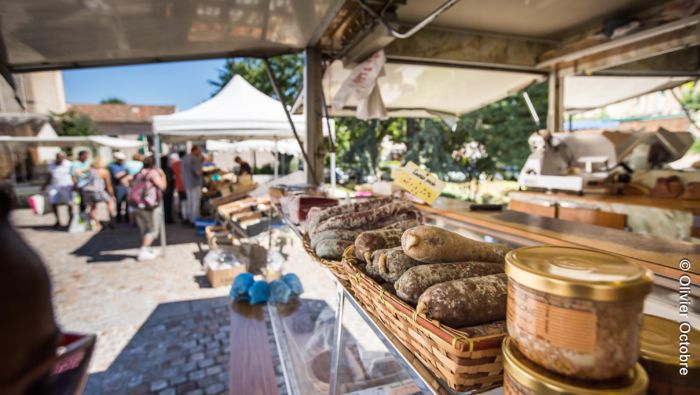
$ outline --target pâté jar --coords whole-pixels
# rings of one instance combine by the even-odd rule
[[[697,394],[700,387],[700,331],[693,329],[689,323],[674,321],[659,317],[645,314],[643,317],[640,344],[640,362],[647,372],[649,379],[648,395],[660,395],[664,394],[683,395]]]
[[[640,265],[621,256],[580,248],[547,246],[524,247],[510,252],[506,256],[505,271],[509,278],[508,287],[507,328],[514,344],[527,358],[539,365],[561,374],[580,379],[596,380],[613,378],[624,374],[637,363],[639,352],[639,339],[644,298],[650,291],[653,276],[651,272]]]
[[[646,393],[648,382],[647,376],[640,364],[636,364],[620,376],[607,380],[582,380],[560,375],[550,371],[528,360],[513,344],[512,338],[508,337],[504,340],[502,347],[504,366],[504,395],[642,395]]]

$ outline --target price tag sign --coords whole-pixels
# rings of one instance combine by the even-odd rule
[[[445,183],[440,180],[433,174],[420,168],[414,162],[408,162],[404,167],[396,169],[391,173],[395,184],[403,188],[413,195],[431,205],[437,198],[445,187]]]

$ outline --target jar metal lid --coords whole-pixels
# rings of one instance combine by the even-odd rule
[[[648,377],[642,366],[638,363],[623,376],[612,380],[591,380],[593,381],[571,379],[550,371],[533,363],[518,351],[513,341],[508,337],[503,341],[502,348],[504,359],[504,371],[519,384],[539,395],[613,395],[645,395],[648,384]]]
[[[665,365],[671,367],[674,374],[678,375],[679,361],[679,350],[681,330],[681,326],[679,322],[670,320],[656,316],[644,314],[640,336],[640,357],[645,363],[648,362]],[[683,332],[687,332],[687,349],[689,356],[687,363],[689,370],[693,370],[700,369],[700,331],[693,329],[689,325],[683,328]]]
[[[505,271],[509,278],[522,285],[545,293],[568,297],[600,301],[615,301],[642,298],[650,292],[653,276],[652,272],[635,262],[621,256],[583,248],[551,246],[536,246],[520,248],[509,252],[506,256]]]

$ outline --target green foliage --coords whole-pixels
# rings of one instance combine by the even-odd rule
[[[100,132],[90,117],[84,114],[79,113],[73,110],[69,110],[63,113],[51,113],[51,125],[59,136],[83,136],[100,134]]]
[[[360,176],[376,173],[379,165],[380,145],[383,138],[389,135],[394,142],[407,144],[408,150],[405,160],[411,160],[444,177],[449,171],[460,170],[474,177],[484,173],[491,176],[506,171],[514,172],[522,166],[530,152],[527,140],[531,133],[542,127],[534,124],[522,96],[518,93],[480,109],[460,117],[454,132],[441,119],[427,119],[415,120],[416,133],[407,134],[407,119],[372,120],[364,121],[353,118],[336,118],[336,149],[339,167],[355,169]],[[216,87],[215,95],[236,74],[240,75],[264,93],[276,97],[261,59],[236,58],[227,60],[217,79],[209,82]],[[303,78],[303,54],[294,54],[270,58],[271,66],[281,86],[286,104],[290,105],[302,88]],[[526,89],[541,119],[545,120],[547,111],[547,83],[540,83]],[[470,142],[474,142],[481,146],[486,155],[476,160],[465,158],[454,159],[451,154]]]
[[[406,119],[373,120],[365,121],[354,118],[336,118],[335,122],[336,132],[336,151],[340,167],[353,169],[357,171],[359,178],[371,174],[375,174],[379,165],[381,142],[384,136],[389,136],[395,141],[401,141],[406,132]]]
[[[486,156],[472,162],[463,159],[461,164],[468,173],[472,175],[483,173],[493,175],[506,169],[517,170],[522,166],[530,153],[530,149],[527,140],[532,133],[545,125],[536,125],[532,119],[521,94],[514,94],[504,99],[486,106],[480,109],[460,117],[454,136],[450,140],[452,149],[466,142],[475,141],[485,150]],[[541,120],[546,119],[547,109],[547,97],[548,87],[545,82],[529,87],[527,91]]]
[[[253,174],[262,175],[272,175],[274,174],[274,170],[271,164],[267,164],[261,167],[255,167],[253,170]]]
[[[212,95],[217,94],[230,80],[235,74],[239,74],[251,84],[264,93],[274,98],[279,99],[275,93],[266,71],[264,63],[261,59],[251,58],[234,58],[232,59],[227,59],[224,68],[219,70],[219,74],[217,80],[211,80],[208,82],[216,88]],[[291,54],[269,58],[270,65],[279,84],[284,98],[284,103],[288,105],[293,105],[291,101],[295,99],[301,90],[303,82],[303,54]]]
[[[100,104],[126,104],[126,102],[120,98],[114,97],[107,97],[109,98],[102,99],[100,102]]]
[[[452,141],[454,137],[448,126],[442,121],[438,119],[423,119],[418,121],[418,132],[411,136],[407,136],[407,144],[408,150],[405,157],[405,161],[411,161],[417,164],[426,166],[431,172],[436,173],[439,177],[444,178],[449,171],[458,170],[457,164],[451,156],[452,151],[459,147],[461,142]]]
[[[695,82],[689,82],[682,85],[680,89],[681,93],[680,99],[683,105],[687,110],[691,112],[695,112],[700,111],[700,92],[697,88]]]

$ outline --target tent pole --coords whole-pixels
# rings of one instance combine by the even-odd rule
[[[330,157],[330,170],[331,194],[335,196],[336,186],[336,156],[335,139],[334,132],[331,128],[330,119],[325,97],[325,93],[322,88],[320,94],[321,97],[323,113],[325,117],[327,126],[329,139]]]
[[[163,215],[159,218],[161,230],[160,235],[162,252],[162,256],[165,256],[167,242],[166,241],[165,213],[163,211]],[[161,168],[160,147],[160,138],[158,134],[154,132],[154,151],[156,167],[159,169]]]
[[[283,96],[278,83],[267,58],[262,58],[269,78],[275,92],[279,99],[289,123],[296,140],[300,148],[306,164],[306,172],[311,175],[314,184],[319,186],[319,181],[314,171],[313,165],[309,160],[309,158],[302,142],[297,132],[295,125],[287,108],[284,102],[284,96]],[[309,126],[307,123],[307,135],[308,133]]]
[[[274,167],[274,179],[278,179],[279,167],[279,160],[278,145],[278,141],[276,137],[274,140],[275,145],[274,148],[274,156],[275,160]]]

